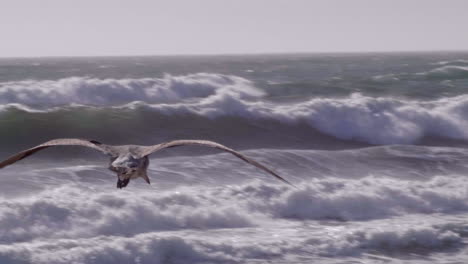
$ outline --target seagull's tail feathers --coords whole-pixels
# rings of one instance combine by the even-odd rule
[[[146,182],[149,184],[150,184],[150,181],[149,176],[148,176],[146,171],[142,174],[141,178],[142,177],[145,181]]]

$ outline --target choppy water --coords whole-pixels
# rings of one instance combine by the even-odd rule
[[[195,147],[172,149],[153,155],[150,166],[151,187],[136,179],[124,190],[115,190],[115,176],[106,169],[108,160],[93,151],[70,147],[45,150],[15,165],[0,170],[0,263],[351,263],[464,263],[468,257],[468,165],[468,94],[468,53],[409,53],[405,54],[358,54],[166,57],[0,59],[0,157],[60,136],[88,138],[111,144],[153,144],[172,139],[191,138],[214,140],[237,149],[266,164],[297,185],[298,189],[291,188],[229,155]]]

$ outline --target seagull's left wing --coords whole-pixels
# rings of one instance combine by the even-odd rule
[[[39,145],[29,149],[20,152],[10,157],[5,160],[0,162],[0,169],[11,164],[23,159],[35,153],[36,152],[49,147],[58,146],[67,146],[72,145],[88,147],[102,152],[105,154],[112,156],[114,155],[112,147],[93,140],[89,140],[72,138],[68,138],[66,139],[57,139],[51,140]]]
[[[189,145],[196,145],[210,147],[220,149],[230,153],[246,162],[251,164],[267,172],[282,181],[294,187],[294,185],[270,169],[256,161],[251,159],[240,153],[232,149],[218,143],[212,141],[202,140],[175,140],[173,141],[167,142],[156,145],[146,147],[142,145],[140,154],[142,157],[166,148],[176,147],[180,146]]]

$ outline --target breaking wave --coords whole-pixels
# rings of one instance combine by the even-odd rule
[[[462,59],[456,59],[458,60],[441,61],[433,63],[431,64],[438,65],[456,65],[463,66],[468,65],[468,60]]]
[[[3,83],[0,89],[0,97],[4,104],[0,108],[2,117],[8,130],[14,131],[25,125],[14,121],[26,119],[30,122],[45,122],[50,116],[57,124],[59,131],[65,126],[97,125],[104,123],[115,126],[119,124],[122,135],[131,134],[135,126],[151,131],[156,128],[163,131],[169,116],[175,124],[179,118],[197,119],[201,122],[221,118],[236,118],[243,121],[240,127],[248,126],[252,123],[275,122],[281,126],[293,128],[304,124],[321,133],[341,140],[356,141],[374,144],[415,144],[427,137],[435,137],[468,141],[468,95],[426,101],[401,99],[388,97],[372,97],[356,94],[342,98],[312,98],[297,102],[272,102],[268,100],[267,91],[259,90],[249,81],[241,77],[201,73],[184,76],[169,76],[159,79],[141,79],[105,80],[81,78],[71,78],[54,81],[26,81]],[[452,66],[445,66],[434,71],[434,75],[452,71]],[[70,124],[70,119],[81,120],[76,124]],[[134,126],[124,127],[121,123],[130,123]],[[464,74],[465,70],[458,67],[456,71]],[[35,125],[36,130],[45,125]],[[73,131],[79,131],[78,127]]]
[[[257,123],[259,128],[263,126],[267,128],[275,124],[291,131],[302,129],[302,137],[315,136],[313,131],[304,130],[303,123],[311,130],[315,130],[325,135],[342,140],[358,141],[373,144],[415,144],[427,137],[435,137],[468,141],[468,99],[466,95],[430,101],[412,101],[389,98],[376,98],[358,95],[340,99],[326,98],[314,98],[304,102],[289,104],[274,104],[267,101],[248,101],[229,94],[217,94],[194,103],[162,104],[146,104],[142,103],[130,104],[116,108],[97,108],[81,107],[60,109],[50,112],[34,113],[25,108],[9,105],[1,114],[6,134],[10,131],[24,131],[33,126],[37,135],[46,134],[53,136],[55,132],[60,138],[73,131],[75,135],[86,127],[89,134],[95,135],[105,134],[109,127],[120,127],[119,133],[123,138],[130,134],[137,128],[146,131],[158,131],[159,135],[170,133],[164,129],[186,129],[197,130],[197,125],[202,124],[206,131],[213,130],[212,134],[216,134],[217,126],[210,124],[210,120],[231,118],[231,125],[238,123],[233,129],[240,130],[244,127],[251,127],[253,123]],[[189,120],[199,120],[197,124]],[[314,141],[312,137],[305,141]],[[188,123],[195,126],[187,127]]]
[[[439,67],[427,72],[421,73],[419,74],[428,77],[426,78],[445,79],[455,80],[458,79],[468,79],[468,66],[444,65],[446,66]]]

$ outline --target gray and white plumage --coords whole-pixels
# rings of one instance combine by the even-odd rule
[[[92,140],[78,139],[71,138],[69,139],[54,139],[29,149],[20,152],[8,158],[0,163],[0,169],[25,158],[43,149],[55,146],[82,146],[91,148],[99,151],[109,156],[110,160],[109,169],[117,173],[118,179],[117,184],[117,188],[122,188],[126,187],[130,180],[135,178],[142,177],[149,185],[150,181],[147,174],[147,170],[149,163],[148,155],[163,149],[187,145],[192,145],[205,146],[219,149],[230,153],[246,162],[251,164],[267,172],[278,179],[292,186],[292,184],[267,167],[254,160],[249,158],[242,154],[232,149],[218,143],[212,141],[202,140],[176,140],[150,146],[128,145],[122,145],[116,146],[103,144],[97,141]]]

